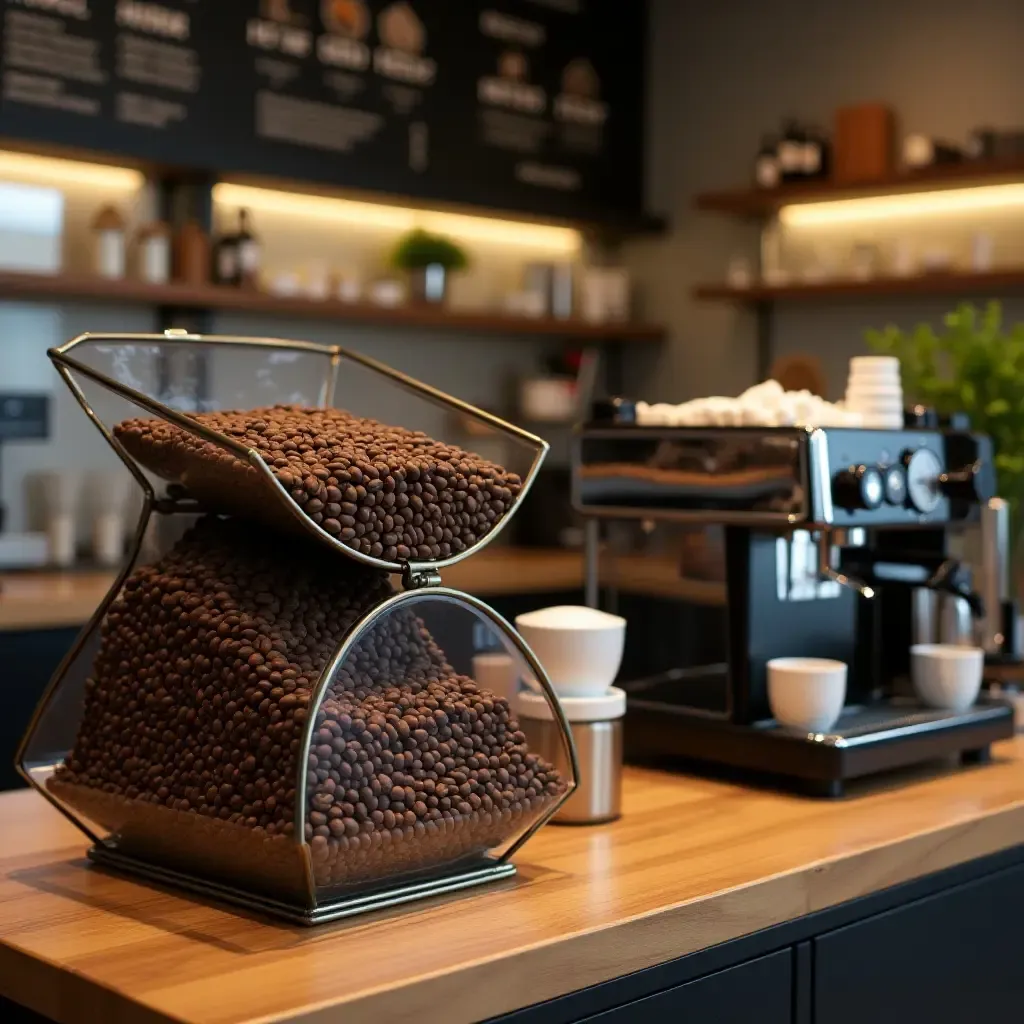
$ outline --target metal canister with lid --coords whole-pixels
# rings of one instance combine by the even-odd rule
[[[579,769],[576,790],[559,808],[552,820],[564,824],[597,824],[614,820],[621,815],[623,748],[623,718],[626,708],[626,692],[612,686],[607,693],[597,696],[559,698],[559,703],[572,731]],[[559,727],[550,705],[541,693],[526,690],[520,693],[517,701],[520,723],[531,748],[562,770],[563,745],[559,737]]]

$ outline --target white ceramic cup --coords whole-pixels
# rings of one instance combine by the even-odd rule
[[[800,657],[771,659],[767,664],[768,698],[773,716],[779,724],[811,732],[824,732],[834,726],[842,711],[846,697],[847,665],[839,661],[828,659]]]
[[[958,712],[964,711],[974,703],[980,690],[983,675],[984,653],[980,648],[948,644],[917,644],[911,646],[911,675],[914,687],[921,700],[930,707]]]
[[[883,367],[874,368],[866,367],[864,368],[850,368],[848,375],[848,380],[857,381],[883,383],[899,383],[901,379],[901,373],[898,367],[894,369]]]
[[[558,697],[586,697],[603,695],[614,681],[621,663],[624,647],[626,619],[584,606],[556,606],[519,615],[515,621],[516,627],[545,669]]]
[[[849,386],[901,386],[902,380],[900,373],[881,370],[876,371],[868,370],[859,371],[851,370],[848,376],[847,381]]]
[[[900,384],[866,384],[858,382],[850,382],[846,391],[847,397],[853,395],[864,398],[875,399],[897,400],[902,401],[903,397],[903,390]]]
[[[899,358],[894,356],[885,356],[865,355],[851,357],[849,364],[851,371],[899,372]]]

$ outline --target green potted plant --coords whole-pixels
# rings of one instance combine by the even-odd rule
[[[968,413],[974,430],[990,435],[994,444],[998,492],[1011,506],[1011,543],[1018,552],[1024,504],[1024,322],[1004,328],[1000,303],[991,301],[982,311],[965,302],[944,318],[943,329],[937,332],[929,324],[920,324],[908,333],[893,325],[866,333],[867,342],[875,352],[899,357],[904,393],[913,401],[935,409],[941,416],[959,412]]]
[[[447,295],[448,278],[451,273],[465,269],[468,264],[468,259],[463,249],[447,237],[430,233],[422,229],[414,229],[403,236],[392,253],[390,263],[393,268],[403,271],[408,275],[411,295],[414,301],[435,304],[443,304]]]

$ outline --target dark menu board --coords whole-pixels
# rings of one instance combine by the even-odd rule
[[[248,173],[570,217],[629,217],[641,213],[645,4],[638,0],[174,0],[0,0],[0,136],[60,144],[223,173]]]

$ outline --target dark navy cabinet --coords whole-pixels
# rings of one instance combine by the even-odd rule
[[[651,1024],[662,1021],[684,1024],[904,1024],[913,1021],[943,1024],[1020,1020],[1024,1011],[1024,978],[1017,938],[1024,915],[1024,844],[1006,852],[923,878],[750,936],[499,1018],[500,1024]]]
[[[974,1021],[1019,1020],[1024,1013],[1024,975],[1019,947],[1020,926],[1024,918],[1024,866],[1007,870],[827,933],[813,941],[814,1020],[823,1024],[904,1024],[915,1019],[935,1024],[957,1024]]]
[[[587,1024],[631,1024],[635,1022],[713,1022],[717,1024],[792,1024],[792,952],[783,950],[710,975],[584,1019]]]

